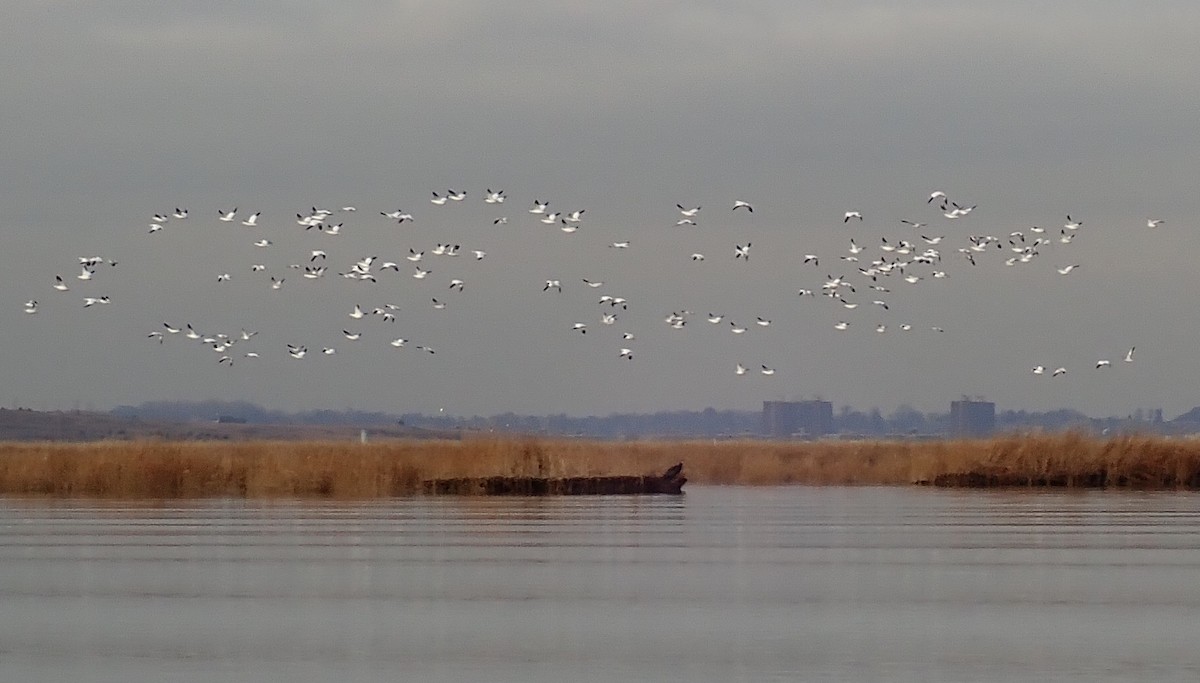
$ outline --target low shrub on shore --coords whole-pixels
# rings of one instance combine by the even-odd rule
[[[685,463],[684,473],[692,483],[726,485],[887,485],[919,483],[956,486],[1027,486],[1200,488],[1200,442],[1148,436],[1121,436],[1104,440],[1070,433],[954,441],[683,442],[667,441],[619,442],[513,438],[481,438],[458,441],[298,442],[282,441],[200,442],[0,443],[0,494],[124,498],[269,497],[370,498],[409,495],[421,490],[423,480],[465,477],[505,476],[553,478],[657,473],[678,462]]]

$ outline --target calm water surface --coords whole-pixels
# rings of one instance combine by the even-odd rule
[[[1177,493],[990,493],[901,488],[692,488],[684,497],[601,497],[542,499],[406,499],[364,504],[204,502],[160,506],[0,499],[0,681],[324,681],[555,681],[1200,681],[1200,495]]]

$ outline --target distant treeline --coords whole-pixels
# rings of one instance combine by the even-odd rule
[[[708,409],[697,411],[668,411],[645,414],[618,414],[580,417],[564,415],[532,416],[507,413],[484,417],[429,416],[420,414],[397,414],[352,410],[319,410],[291,413],[263,408],[247,401],[203,401],[156,401],[116,408],[111,412],[118,417],[165,421],[211,421],[223,416],[260,424],[352,425],[356,426],[395,425],[442,430],[466,430],[511,433],[561,435],[601,438],[669,437],[718,438],[756,436],[762,432],[762,412]],[[1064,409],[1044,412],[1001,410],[996,415],[996,432],[1035,430],[1055,432],[1073,430],[1097,432],[1125,430],[1151,432],[1172,430],[1151,419],[1152,413],[1139,412],[1126,417],[1091,418],[1077,411]],[[876,408],[865,412],[844,405],[834,413],[835,433],[868,436],[942,435],[950,432],[950,413],[923,413],[905,405],[886,415]]]
[[[208,400],[204,401],[153,401],[134,406],[120,406],[110,411],[113,415],[124,418],[133,418],[150,421],[214,421],[223,416],[238,419],[253,424],[361,425],[394,425],[403,418],[386,413],[349,410],[317,410],[293,413],[268,409],[246,401],[228,401]]]

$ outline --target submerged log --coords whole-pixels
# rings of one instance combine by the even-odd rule
[[[932,481],[924,480],[915,483],[950,488],[1120,488],[1168,489],[1177,488],[1194,489],[1200,485],[1200,476],[1195,481],[1162,476],[1132,477],[1124,475],[1114,475],[1102,468],[1091,472],[1073,473],[1041,473],[1033,474],[1004,471],[973,471],[939,474]]]
[[[423,492],[430,495],[509,495],[513,496],[657,494],[680,495],[687,479],[681,476],[682,462],[662,475],[576,477],[557,478],[492,476],[425,480],[423,484]]]

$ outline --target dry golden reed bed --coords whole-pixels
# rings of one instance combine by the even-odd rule
[[[384,441],[367,444],[339,442],[198,442],[0,443],[0,494],[122,498],[289,497],[373,498],[414,494],[425,479],[486,476],[597,476],[657,473],[682,460],[685,474],[693,484],[785,485],[790,484],[887,485],[921,483],[980,486],[1121,486],[1155,488],[1200,488],[1200,443],[1140,435],[1098,439],[1075,434],[1061,434],[958,441],[878,441],[794,443],[754,441],[722,442],[615,442],[506,438],[453,441]]]

